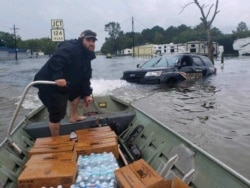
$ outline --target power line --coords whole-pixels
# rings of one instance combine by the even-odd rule
[[[15,59],[17,60],[18,59],[17,56],[17,45],[16,34],[16,30],[20,29],[18,28],[16,28],[15,25],[15,23],[12,29],[11,27],[11,30],[14,30],[14,35],[15,49]]]
[[[135,33],[135,24],[138,23],[142,29],[143,30],[144,29],[148,29],[149,27],[144,24],[134,17],[133,16],[134,29],[131,30],[134,30]],[[131,18],[127,18],[129,19],[126,19],[121,22],[119,22],[121,25],[125,23],[125,22],[131,24]]]
[[[134,18],[135,22],[136,20],[138,24],[139,23],[142,27],[143,25],[144,29],[148,29],[149,27],[144,25],[144,24],[139,21],[138,19]]]

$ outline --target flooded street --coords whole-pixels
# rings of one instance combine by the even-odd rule
[[[181,84],[176,88],[170,89],[163,85],[140,85],[128,83],[120,79],[124,70],[130,69],[134,69],[138,63],[142,63],[146,59],[141,59],[129,57],[123,57],[107,59],[103,56],[99,56],[92,63],[93,72],[92,85],[94,91],[94,95],[101,95],[112,94],[125,100],[132,103],[156,119],[199,146],[225,163],[246,177],[250,179],[250,168],[249,164],[250,160],[250,104],[250,57],[238,57],[225,59],[224,69],[220,69],[220,61],[216,62],[217,74],[201,81],[191,82],[185,82]],[[0,62],[0,131],[1,141],[6,135],[10,119],[14,112],[16,105],[25,86],[33,80],[34,75],[45,62],[48,58],[39,58],[33,59],[21,60],[17,62],[11,61]],[[36,95],[37,90],[32,88],[28,94],[18,118],[19,120],[23,114],[27,113],[41,104]]]

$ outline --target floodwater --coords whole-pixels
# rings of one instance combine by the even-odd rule
[[[181,84],[176,88],[170,89],[163,85],[140,85],[128,83],[120,79],[124,70],[134,69],[138,63],[143,63],[145,59],[126,57],[120,57],[107,59],[103,56],[98,56],[92,63],[93,72],[92,85],[94,91],[93,95],[101,95],[112,94],[134,104],[164,124],[196,144],[246,177],[250,179],[250,104],[250,57],[244,57],[226,58],[224,68],[220,68],[220,62],[216,60],[217,74],[201,81],[189,82],[185,82]],[[33,80],[34,75],[38,70],[46,61],[47,57],[37,58],[15,61],[0,61],[0,140],[3,140],[6,135],[9,123],[25,86]],[[37,90],[33,87],[29,92],[18,116],[16,123],[27,113],[41,104],[36,94]]]

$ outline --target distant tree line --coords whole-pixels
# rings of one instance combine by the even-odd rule
[[[125,33],[120,30],[120,24],[115,22],[111,22],[105,25],[105,30],[108,31],[109,37],[106,38],[104,43],[100,51],[105,54],[110,53],[114,54],[118,51],[122,50],[126,48],[131,48],[134,46],[143,45],[147,43],[154,44],[182,43],[185,43],[189,41],[207,41],[207,34],[202,23],[194,27],[187,26],[183,24],[177,27],[171,26],[165,30],[161,26],[156,26],[151,29],[144,29],[141,33],[135,32],[136,33],[130,32]],[[223,34],[219,29],[215,27],[211,28],[211,35],[213,40],[224,46],[224,54],[237,55],[237,51],[233,50],[233,41],[239,38],[250,37],[250,31],[247,26],[245,22],[240,22],[237,27],[235,31],[232,31],[232,34]]]
[[[187,26],[183,24],[177,27],[171,26],[164,30],[161,26],[156,26],[150,29],[144,29],[141,33],[137,32],[129,32],[125,33],[121,31],[120,24],[115,22],[111,22],[105,25],[105,31],[108,31],[109,37],[105,38],[105,41],[101,48],[101,52],[105,54],[110,53],[114,54],[118,51],[128,48],[132,48],[134,46],[143,45],[147,43],[155,44],[184,43],[190,41],[206,41],[206,33],[202,24],[202,23],[194,27]],[[234,51],[232,45],[234,41],[239,38],[250,37],[250,31],[247,26],[245,22],[240,22],[237,27],[235,31],[232,31],[232,34],[223,34],[219,29],[215,27],[211,29],[211,33],[213,40],[224,46],[224,54],[237,55],[237,51]],[[17,44],[18,49],[30,50],[33,52],[42,51],[46,54],[52,54],[56,47],[57,43],[52,42],[50,38],[32,39],[26,40],[22,40],[20,36],[16,36]],[[0,31],[0,47],[15,48],[14,35],[12,34]]]
[[[46,54],[51,54],[54,52],[56,45],[56,43],[52,42],[51,39],[47,38],[35,39],[22,40],[20,36],[18,36],[16,37],[17,49],[31,50],[31,52],[36,52],[41,51],[45,53]],[[0,47],[15,48],[15,39],[14,34],[12,34],[0,31]]]

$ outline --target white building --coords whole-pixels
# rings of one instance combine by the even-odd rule
[[[208,49],[207,42],[205,41],[189,41],[191,42],[175,44],[173,43],[156,45],[154,44],[139,46],[135,47],[135,54],[137,57],[137,55],[141,56],[146,55],[152,55],[150,56],[157,55],[167,54],[184,53],[193,53],[197,54],[206,55],[208,54]],[[219,46],[217,42],[213,42],[214,50],[215,48],[214,54],[215,56],[219,55],[224,51],[223,46]],[[136,53],[137,52],[138,50],[138,53]],[[147,51],[146,49],[147,47]]]
[[[121,55],[132,55],[132,49],[127,48],[126,49],[119,51],[121,52],[117,54]]]
[[[191,53],[204,54],[208,54],[208,48],[207,41],[191,41],[186,43],[186,48],[187,52]],[[213,42],[213,46],[215,50],[214,51],[214,55],[218,55],[220,53],[219,48],[219,46],[217,42]]]
[[[175,44],[173,43],[159,45],[155,45],[153,49],[156,55],[157,54],[164,54],[183,53],[191,53],[202,54],[206,54],[208,53],[208,49],[207,42],[203,41],[189,41],[191,42]],[[218,55],[219,53],[219,47],[217,42],[213,42],[213,43],[215,50],[214,55]]]
[[[132,53],[132,49],[127,48],[122,51],[124,51],[124,55],[131,55]]]
[[[248,38],[243,38],[235,40],[233,44],[233,49],[238,51],[239,55],[250,55],[250,37],[246,37]]]
[[[167,44],[155,45],[153,46],[153,50],[155,53],[156,54],[167,54],[180,53],[184,53],[188,52],[186,50],[186,44],[177,44],[169,43],[171,44]]]

